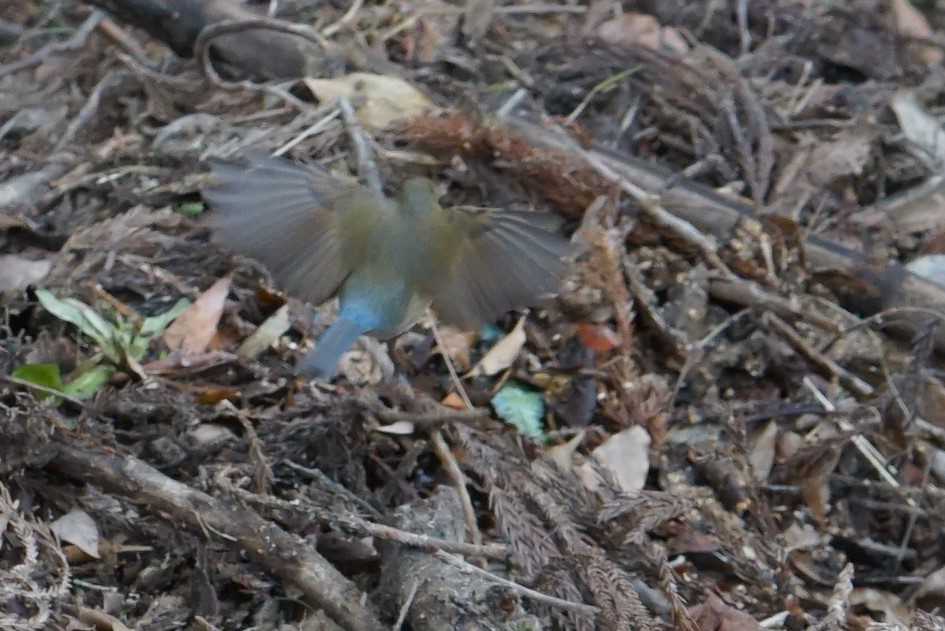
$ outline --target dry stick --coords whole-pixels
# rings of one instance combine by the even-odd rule
[[[341,111],[337,108],[333,108],[328,114],[304,130],[274,152],[272,156],[281,156],[304,140],[310,137],[320,133],[329,127],[334,120],[340,115]]]
[[[554,597],[531,589],[514,582],[497,576],[445,552],[439,551],[433,555],[438,559],[464,570],[481,576],[496,583],[504,586],[521,595],[550,606],[593,616],[600,613],[600,609],[594,606],[569,601]]]
[[[356,116],[350,101],[347,97],[341,96],[337,101],[351,141],[354,146],[358,165],[358,173],[372,191],[379,195],[383,195],[383,187],[378,167],[374,160],[367,135],[361,126]]]
[[[410,591],[401,608],[397,621],[393,627],[393,631],[400,631],[405,621],[420,586],[420,581],[415,578],[411,585]]]
[[[762,315],[762,323],[781,334],[798,353],[805,357],[812,363],[839,380],[846,386],[861,396],[869,396],[873,394],[874,390],[871,386],[842,367],[833,360],[827,357],[814,348],[805,340],[789,325],[773,313],[769,311]]]
[[[65,132],[60,138],[53,151],[58,152],[74,139],[77,133],[96,116],[103,95],[105,91],[124,77],[128,77],[127,73],[113,70],[107,73],[98,83],[75,118],[70,122]]]
[[[211,496],[168,477],[137,458],[77,447],[71,439],[57,442],[58,451],[52,465],[66,474],[92,485],[104,487],[152,508],[155,514],[165,516],[177,525],[186,524],[193,528],[206,528],[237,541],[247,555],[277,576],[291,583],[344,628],[356,631],[380,631],[385,628],[364,603],[364,594],[326,560],[298,537],[289,533],[250,510],[235,508]]]
[[[621,189],[635,200],[651,220],[661,227],[669,230],[674,234],[697,247],[709,263],[727,277],[735,277],[718,255],[718,246],[714,238],[699,231],[695,226],[671,213],[660,205],[658,196],[650,193],[628,181],[590,152],[577,148],[580,156],[603,177],[619,185]]]
[[[83,48],[90,34],[106,16],[102,11],[96,10],[90,15],[69,39],[64,42],[51,43],[29,56],[21,60],[0,66],[0,77],[32,67],[41,63],[53,54],[75,51]]]
[[[382,524],[371,522],[352,514],[321,514],[316,507],[309,505],[302,507],[292,502],[248,491],[236,486],[224,477],[225,470],[214,477],[214,482],[227,492],[237,497],[242,501],[271,509],[306,514],[328,523],[338,523],[343,527],[359,533],[394,542],[411,547],[432,552],[440,550],[470,556],[478,556],[505,562],[508,558],[509,552],[508,547],[502,544],[490,544],[476,545],[453,541],[414,533]]]
[[[464,474],[456,461],[440,430],[436,429],[431,434],[434,449],[446,467],[448,473],[456,488],[462,505],[467,529],[474,544],[481,545],[482,539],[471,498],[467,488]],[[434,337],[446,364],[453,382],[468,411],[472,410],[473,406],[460,380],[454,365],[447,351],[437,326],[435,314],[428,310],[429,317]]]
[[[482,545],[482,537],[478,527],[474,508],[466,484],[466,480],[464,475],[442,434],[441,430],[436,430],[431,433],[432,443],[436,454],[446,469],[447,474],[450,478],[460,497],[467,529],[474,545]]]

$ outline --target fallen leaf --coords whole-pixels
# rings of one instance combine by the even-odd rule
[[[93,558],[100,559],[98,548],[100,536],[95,522],[86,512],[76,509],[64,515],[49,525],[52,531],[62,540],[74,545]]]
[[[452,409],[461,410],[466,410],[466,405],[460,396],[454,391],[448,394],[441,400],[441,404]]]
[[[945,163],[945,132],[937,118],[933,116],[922,107],[917,99],[914,91],[904,89],[896,93],[891,100],[890,106],[895,114],[906,139],[933,157],[938,164]]]
[[[443,326],[439,328],[439,337],[442,344],[442,348],[438,348],[439,351],[449,357],[454,363],[458,371],[465,372],[469,370],[471,364],[470,355],[470,350],[475,338],[475,334],[465,331],[460,330],[452,326]]]
[[[415,428],[414,424],[408,421],[397,421],[390,424],[377,427],[376,430],[380,432],[395,435],[410,435],[414,433]]]
[[[899,34],[919,40],[930,40],[933,36],[933,31],[926,17],[907,0],[892,0],[891,7]],[[940,48],[930,45],[924,45],[916,43],[910,47],[921,61],[930,65],[941,63],[945,54]]]
[[[604,325],[585,323],[578,324],[577,334],[582,344],[587,348],[599,353],[606,353],[620,346],[621,340],[618,334],[608,326]]]
[[[622,490],[628,493],[633,493],[644,488],[649,469],[649,448],[651,440],[648,432],[641,426],[634,426],[613,435],[592,452],[592,456],[613,475]],[[587,475],[593,468],[585,464],[585,475],[581,476],[586,485],[591,480],[590,490],[596,490],[596,484]]]
[[[317,79],[307,78],[303,81],[320,101],[329,102],[341,97],[348,97],[356,109],[356,114],[361,123],[372,130],[386,129],[394,123],[421,115],[435,106],[429,98],[409,83],[398,77],[366,73],[353,73],[342,77],[331,79]]]
[[[764,628],[749,615],[724,603],[719,597],[714,594],[710,593],[706,602],[689,609],[689,614],[700,631],[760,631]]]
[[[766,481],[774,465],[778,430],[777,422],[769,421],[759,430],[753,433],[750,440],[751,445],[748,458],[752,468],[752,474],[756,481],[760,483]]]
[[[18,290],[39,282],[47,275],[52,265],[51,261],[45,259],[33,260],[17,255],[0,255],[0,292]]]
[[[544,456],[547,460],[554,462],[562,471],[571,471],[573,468],[573,461],[574,455],[584,439],[586,434],[585,429],[581,431],[565,443],[552,446],[545,451]]]
[[[195,428],[187,433],[188,438],[192,441],[195,447],[200,448],[206,448],[212,446],[218,446],[228,442],[237,440],[236,434],[226,426],[215,423],[202,423]]]
[[[545,410],[543,394],[510,380],[490,401],[497,415],[502,419],[515,427],[524,435],[534,438],[539,438],[543,435],[542,422]]]
[[[524,315],[519,320],[511,332],[490,348],[478,363],[466,376],[467,378],[482,375],[494,375],[512,365],[526,342],[526,336],[524,330]]]
[[[185,355],[196,355],[204,352],[215,335],[231,285],[231,276],[227,275],[217,281],[197,298],[164,332],[163,339],[168,348],[174,351],[180,351]]]
[[[627,12],[600,25],[597,30],[598,37],[603,41],[614,46],[627,47],[640,46],[654,50],[674,52],[680,54],[686,54],[689,50],[689,46],[683,36],[675,29],[671,27],[663,27],[654,16],[633,12]]]
[[[248,359],[254,359],[271,346],[290,328],[289,311],[288,304],[284,304],[249,336],[239,348],[237,354],[241,357]]]

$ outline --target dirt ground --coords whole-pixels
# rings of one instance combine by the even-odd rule
[[[945,4],[928,0],[641,2],[354,1],[26,0],[0,6],[0,629],[431,629],[662,629],[736,631],[752,629],[945,629],[945,389],[940,352],[945,348],[945,131]],[[335,304],[312,305],[284,292],[265,267],[212,241],[202,197],[210,158],[236,158],[254,150],[320,164],[340,178],[378,175],[388,193],[415,174],[436,180],[444,204],[554,213],[576,252],[555,299],[472,332],[423,321],[393,341],[361,338],[332,383],[302,379],[293,368],[335,316]]]

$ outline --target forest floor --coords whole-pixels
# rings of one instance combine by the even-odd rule
[[[945,628],[945,385],[941,377],[945,303],[945,132],[945,8],[921,0],[657,2],[526,3],[362,0],[197,1],[95,0],[86,4],[31,0],[0,8],[0,629],[679,629],[683,630]],[[430,176],[443,188],[443,204],[555,212],[578,251],[556,299],[471,333],[423,322],[390,343],[362,337],[331,384],[301,379],[292,369],[333,316],[334,305],[309,305],[283,292],[262,266],[211,243],[201,191],[210,157],[233,158],[255,149],[321,164],[342,178],[375,165],[389,191],[412,174]]]

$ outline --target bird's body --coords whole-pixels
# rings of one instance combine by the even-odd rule
[[[433,182],[419,177],[405,181],[397,200],[390,200],[365,188],[343,182],[318,169],[268,157],[253,157],[247,167],[214,163],[214,183],[203,195],[215,210],[215,233],[224,245],[263,262],[289,291],[316,304],[338,294],[340,305],[339,315],[298,368],[306,374],[326,378],[333,376],[339,357],[364,333],[386,338],[399,334],[416,322],[431,304],[444,320],[464,326],[477,326],[512,308],[526,306],[557,287],[568,243],[540,222],[539,213],[471,212],[440,207]]]

